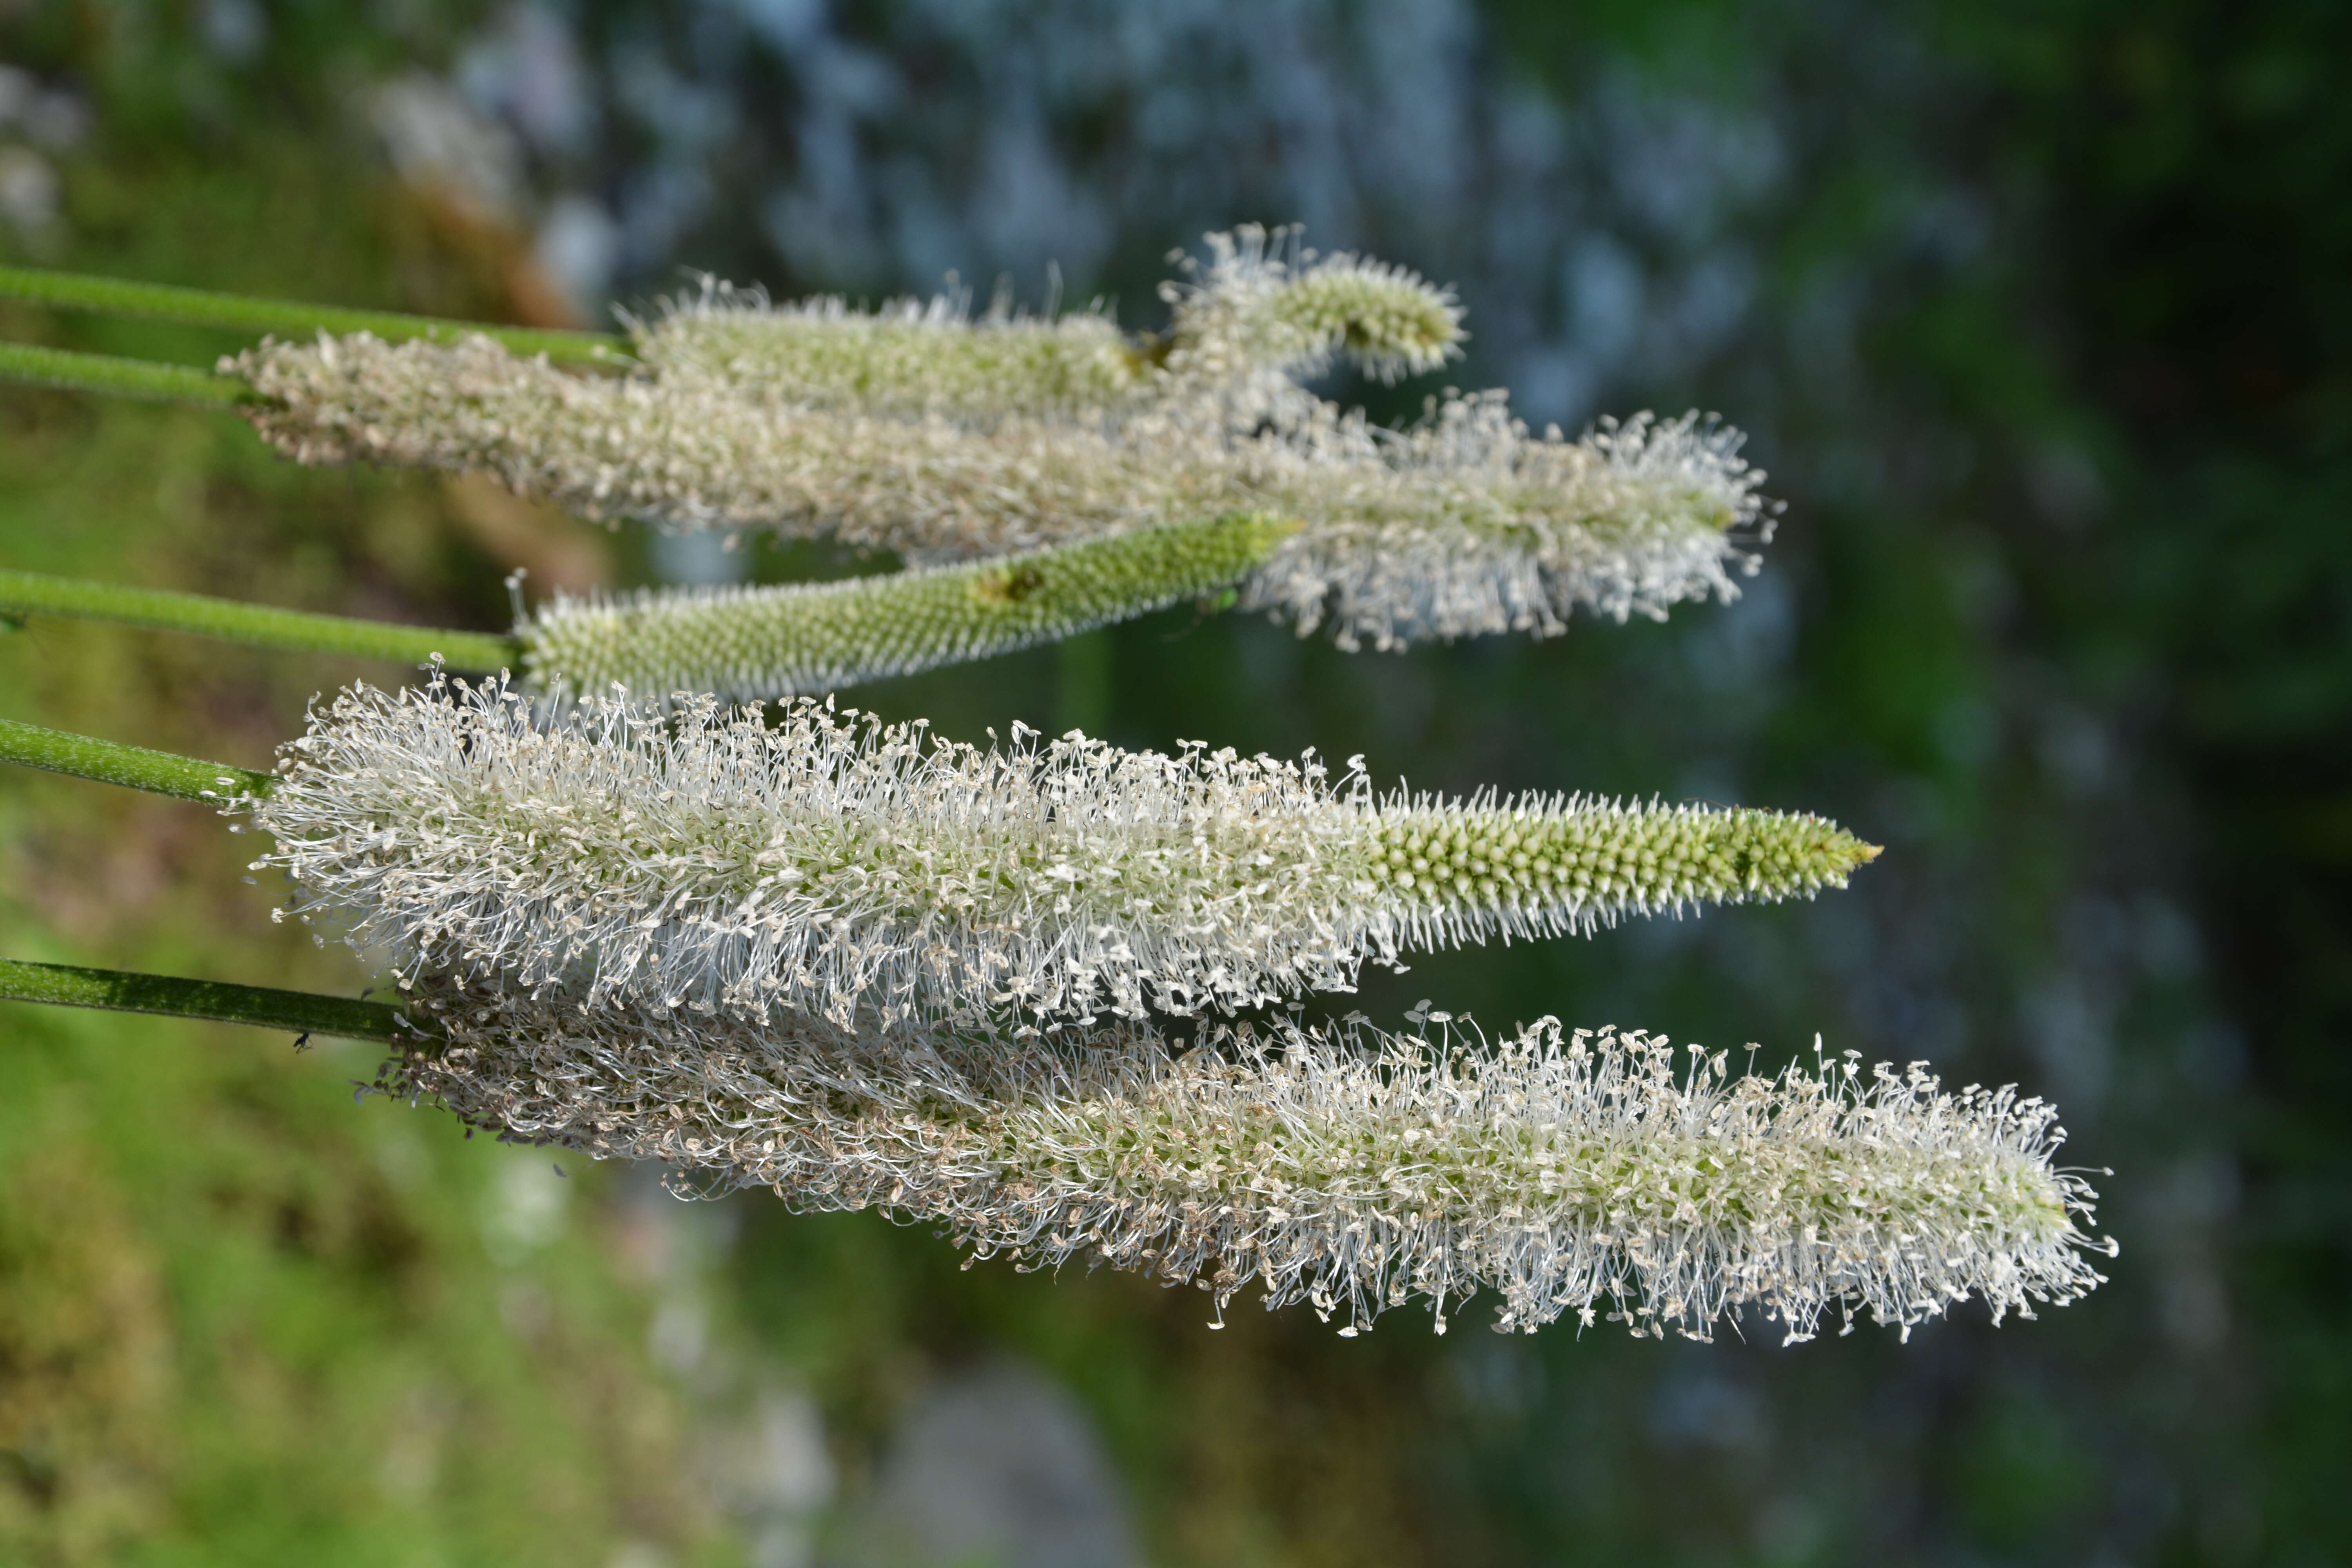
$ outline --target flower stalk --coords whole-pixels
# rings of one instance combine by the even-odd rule
[[[504,326],[297,301],[271,300],[181,287],[22,267],[0,267],[0,298],[53,308],[303,338],[326,333],[368,332],[388,342],[421,340],[452,342],[468,335],[485,335],[522,354],[545,354],[553,363],[589,366],[613,366],[626,357],[627,341],[614,334]]]
[[[439,658],[454,668],[488,672],[520,667],[523,646],[516,637],[423,627],[259,605],[210,596],[89,582],[12,570],[0,570],[0,614],[60,616],[204,636],[264,647],[385,659],[420,665]]]
[[[0,344],[0,377],[241,409],[271,445],[299,462],[371,462],[493,475],[509,488],[597,518],[636,518],[676,528],[769,528],[897,551],[919,563],[1003,554],[1231,511],[1272,510],[1304,525],[1242,584],[1240,602],[1356,648],[1507,632],[1558,636],[1579,607],[1615,618],[1664,616],[1677,602],[1735,597],[1770,521],[1737,433],[1699,419],[1634,419],[1570,441],[1517,421],[1500,392],[1433,399],[1421,424],[1392,432],[1315,397],[1296,381],[1344,353],[1380,377],[1436,367],[1459,352],[1460,307],[1417,276],[1355,257],[1274,256],[1262,231],[1212,237],[1214,264],[1165,290],[1176,315],[1167,336],[1130,343],[1102,316],[971,318],[956,300],[859,313],[833,300],[779,309],[718,285],[636,330],[637,360],[597,334],[543,333],[291,305],[33,271],[0,269],[0,289],[49,302],[296,332],[220,363],[218,372]],[[625,363],[634,374],[582,377],[574,370]]]
[[[2053,1161],[2065,1136],[2049,1105],[2006,1089],[1948,1091],[1921,1068],[1861,1069],[1856,1057],[1731,1079],[1725,1056],[1693,1049],[1684,1068],[1663,1038],[1538,1023],[1490,1046],[1472,1029],[1394,1037],[1361,1026],[1210,1028],[1187,1044],[1123,1025],[1052,1047],[950,1029],[911,1038],[845,1032],[809,1018],[758,1026],[650,1010],[586,1009],[499,987],[423,983],[399,1006],[287,990],[0,959],[0,999],[145,1013],[378,1042],[394,1047],[375,1085],[513,1140],[666,1165],[691,1196],[765,1186],[802,1211],[875,1207],[943,1226],[977,1258],[1003,1255],[1048,1268],[1079,1257],[1199,1286],[1223,1310],[1254,1282],[1270,1310],[1303,1300],[1349,1336],[1412,1298],[1430,1301],[1443,1333],[1449,1308],[1484,1289],[1497,1297],[1496,1331],[1529,1332],[1563,1316],[1705,1340],[1746,1309],[1806,1340],[1830,1317],[1911,1328],[1975,1297],[2000,1320],[2080,1299],[2104,1281],[2084,1255],[2116,1250],[2086,1231],[2095,1194]]]
[[[268,987],[11,960],[0,960],[0,999],[233,1023],[394,1045],[414,1042],[418,1037],[397,1008],[388,1005]]]
[[[244,379],[192,367],[122,357],[17,343],[0,343],[0,381],[211,408],[236,408],[261,396]]]
[[[278,783],[273,774],[0,719],[0,761],[178,798],[222,803],[267,795]]]
[[[1381,381],[1436,370],[1461,354],[1462,312],[1453,295],[1411,272],[1351,255],[1279,254],[1281,237],[1247,226],[1234,235],[1211,235],[1212,265],[1188,268],[1198,280],[1162,287],[1174,316],[1167,333],[1129,340],[1101,310],[1041,316],[1017,314],[1003,296],[974,317],[968,292],[896,300],[868,313],[833,295],[772,305],[763,292],[706,278],[698,293],[669,300],[651,320],[630,322],[636,360],[663,381],[722,387],[770,408],[849,410],[897,417],[939,416],[992,425],[1008,416],[1087,418],[1117,415],[1174,393],[1249,388],[1280,405],[1279,385],[1323,372],[1340,354]]]

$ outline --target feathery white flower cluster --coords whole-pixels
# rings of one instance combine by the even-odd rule
[[[560,595],[517,626],[524,667],[536,690],[565,701],[619,686],[643,694],[702,693],[732,702],[814,693],[1024,648],[1238,585],[1297,526],[1264,513],[1236,513],[1202,521],[1140,529],[968,565],[921,568],[824,584],[653,590],[580,600]]]
[[[1829,1314],[1910,1327],[1974,1296],[2001,1317],[2080,1298],[2102,1281],[2084,1258],[2093,1192],[2051,1163],[2063,1134],[2046,1103],[1973,1088],[1948,1094],[1920,1067],[1864,1075],[1853,1062],[1728,1079],[1725,1057],[1696,1052],[1680,1075],[1664,1040],[1538,1024],[1486,1052],[1366,1030],[1211,1031],[1182,1058],[1146,1029],[1125,1028],[1066,1050],[942,1031],[877,1059],[870,1039],[805,1022],[779,1028],[643,1010],[583,1010],[508,993],[424,986],[409,1014],[440,1038],[388,1063],[383,1088],[444,1103],[474,1124],[603,1158],[663,1161],[706,1192],[766,1186],[803,1211],[878,1207],[947,1227],[980,1258],[1004,1253],[1049,1266],[1079,1257],[1199,1284],[1219,1310],[1255,1280],[1270,1310],[1304,1300],[1350,1334],[1413,1295],[1433,1302],[1442,1332],[1447,1305],[1485,1288],[1500,1297],[1496,1329],[1529,1331],[1570,1312],[1589,1326],[1602,1310],[1637,1334],[1710,1337],[1716,1324],[1751,1306],[1801,1341]]]
[[[776,415],[731,393],[647,380],[576,377],[486,341],[389,345],[364,336],[251,350],[238,370],[269,398],[248,416],[278,449],[305,463],[363,461],[493,474],[510,488],[596,517],[633,516],[687,527],[774,527],[935,561],[990,555],[1230,510],[1271,510],[1305,525],[1252,579],[1244,599],[1310,631],[1328,620],[1347,646],[1519,631],[1555,636],[1580,605],[1620,620],[1695,598],[1736,596],[1735,573],[1755,569],[1741,531],[1762,535],[1765,510],[1735,432],[1696,419],[1636,420],[1573,441],[1530,434],[1497,395],[1444,399],[1421,425],[1395,433],[1320,404],[1291,425],[1234,435],[1222,415],[1170,404],[1128,416],[1115,430],[1012,416],[980,432],[943,418],[903,419],[823,408]]]
[[[1734,573],[1752,576],[1760,560],[1739,538],[1764,542],[1771,521],[1757,489],[1762,478],[1738,457],[1742,435],[1693,414],[1663,423],[1645,415],[1564,441],[1557,430],[1533,437],[1498,393],[1432,400],[1424,420],[1399,433],[1369,426],[1357,416],[1329,418],[1328,405],[1283,440],[1284,463],[1305,465],[1265,484],[1270,501],[1307,524],[1246,581],[1242,605],[1289,618],[1304,636],[1328,622],[1340,647],[1393,650],[1416,641],[1512,632],[1557,637],[1579,606],[1621,622],[1634,615],[1661,620],[1677,602],[1738,597]]]
[[[1395,432],[1313,396],[1289,377],[1343,350],[1389,370],[1441,362],[1459,337],[1457,308],[1416,278],[1349,257],[1296,269],[1265,255],[1262,236],[1239,248],[1224,242],[1199,283],[1176,286],[1172,335],[1135,357],[1136,390],[1121,399],[1084,406],[1106,352],[1099,326],[961,319],[948,310],[868,318],[831,306],[761,311],[725,301],[681,309],[645,333],[651,374],[578,377],[484,340],[391,346],[365,335],[260,347],[224,364],[265,395],[247,414],[278,449],[305,463],[365,461],[483,473],[595,518],[635,517],[678,528],[772,528],[897,551],[917,562],[992,555],[1234,510],[1273,510],[1303,525],[1249,580],[1243,602],[1291,618],[1304,634],[1328,623],[1347,647],[1514,631],[1554,636],[1580,605],[1621,620],[1698,597],[1732,598],[1769,525],[1738,433],[1697,419],[1633,420],[1574,440],[1527,429],[1500,392],[1433,399],[1422,423]]]
[[[854,407],[773,411],[735,391],[698,381],[576,376],[482,339],[389,345],[364,334],[250,350],[235,367],[268,398],[248,416],[272,445],[302,463],[366,462],[491,474],[517,492],[542,497],[594,519],[635,518],[688,529],[772,528],[935,562],[999,554],[1135,526],[1230,510],[1182,473],[1153,473],[1150,452],[1058,421],[1007,416],[983,436],[945,417],[902,418]]]
[[[616,1001],[762,1018],[782,1009],[886,1026],[1009,1008],[1050,1022],[1251,1005],[1315,989],[1349,989],[1361,963],[1447,944],[1584,931],[1625,914],[1812,894],[1877,853],[1822,817],[1764,811],[1628,805],[1581,797],[1377,797],[1358,765],[1334,788],[1323,765],[1203,752],[1129,752],[1074,733],[1040,748],[1033,731],[985,751],[800,700],[771,729],[757,712],[683,700],[674,711],[601,698],[540,722],[516,689],[436,681],[420,690],[345,692],[281,753],[278,784],[253,815],[277,843],[255,866],[283,868],[297,886],[298,910],[329,912],[414,973],[438,971]]]

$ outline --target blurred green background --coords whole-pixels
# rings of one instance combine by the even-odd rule
[[[499,320],[592,322],[685,282],[681,269],[869,298],[1004,277],[1026,303],[1114,297],[1129,327],[1157,325],[1166,252],[1238,221],[1284,222],[1459,283],[1474,336],[1465,384],[1507,384],[1536,421],[1702,405],[1746,428],[1788,511],[1763,574],[1738,604],[1619,628],[1354,658],[1260,624],[1179,611],[1035,653],[860,692],[856,700],[970,738],[1013,718],[1118,739],[1349,755],[1422,785],[1578,788],[1824,810],[1889,848],[1843,896],[1426,960],[1353,1003],[1386,1021],[1423,995],[1496,1026],[1547,1012],[1789,1058],[1812,1039],[2055,1098],[2125,1250],[2090,1300],[1998,1331],[1970,1310],[1912,1336],[1661,1345],[1560,1329],[1513,1340],[1402,1311],[1347,1342],[1297,1311],[1205,1330],[1205,1300],[1118,1277],[970,1269],[926,1231],[752,1201],[678,1205],[646,1176],[467,1140],[443,1117],[352,1096],[372,1053],[217,1027],[16,1007],[0,1016],[0,1560],[42,1563],[1025,1563],[2319,1564],[2352,1561],[2352,1169],[2345,1137],[2352,996],[2352,10],[2315,0],[1200,0],[1191,6],[841,0],[0,0],[0,258],[159,280]],[[499,626],[513,567],[535,588],[865,570],[812,549],[718,552],[591,529],[477,484],[283,466],[226,416],[0,388],[0,563],[436,624]],[[194,807],[18,772],[0,778],[0,952],[353,992],[370,976],[269,917],[222,824]],[[44,621],[0,636],[0,712],[251,765],[297,729],[310,693],[403,673]],[[0,307],[0,336],[205,363],[233,338]],[[1431,388],[1332,387],[1399,418]]]

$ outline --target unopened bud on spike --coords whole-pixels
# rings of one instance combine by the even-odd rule
[[[560,596],[517,626],[525,668],[537,689],[568,700],[621,687],[655,697],[689,691],[741,702],[814,693],[1024,648],[1235,586],[1267,558],[1297,526],[1263,513],[1241,513],[1201,521],[1136,530],[968,565],[929,568],[815,584],[650,590],[583,601]]]
[[[1194,282],[1167,284],[1162,290],[1174,308],[1167,363],[1171,374],[1206,383],[1257,373],[1292,378],[1317,375],[1342,353],[1368,374],[1386,382],[1438,369],[1461,354],[1463,312],[1451,289],[1436,288],[1409,270],[1346,253],[1297,265],[1283,258],[1266,230],[1247,225],[1232,233],[1208,236],[1212,259]]]

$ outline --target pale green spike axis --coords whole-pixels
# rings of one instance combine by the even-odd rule
[[[1254,571],[1297,525],[1270,514],[1241,512],[1022,553],[974,565],[916,571],[834,584],[669,591],[590,601],[558,599],[520,627],[524,666],[538,688],[576,698],[618,687],[658,700],[684,690],[747,701],[817,692],[1028,647],[1232,587]]]
[[[423,662],[436,658],[454,670],[525,670],[538,690],[568,699],[620,687],[660,700],[685,691],[744,701],[823,691],[1027,647],[1239,586],[1298,526],[1269,513],[1238,512],[1023,553],[979,564],[889,574],[836,583],[757,588],[642,590],[627,596],[583,600],[558,597],[508,636],[431,629],[252,605],[219,599],[0,570],[0,615],[58,615],[208,636],[278,648]]]

